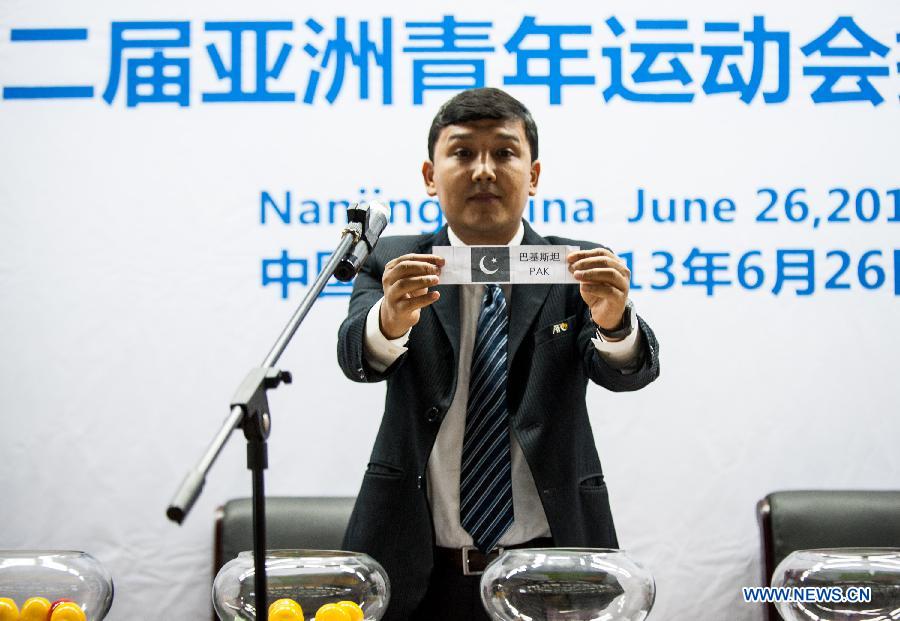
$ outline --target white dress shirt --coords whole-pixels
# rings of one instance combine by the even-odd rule
[[[459,548],[473,545],[472,537],[461,527],[459,509],[461,457],[469,388],[470,368],[478,318],[481,311],[484,285],[460,285],[460,351],[456,392],[442,423],[427,465],[427,484],[437,546]],[[513,495],[514,522],[499,541],[498,546],[514,545],[552,534],[532,475],[515,435],[511,433],[511,471]],[[380,309],[383,298],[372,307],[367,317],[364,341],[365,360],[376,371],[382,372],[405,352],[410,332],[397,339],[387,339],[380,330]],[[592,342],[609,365],[628,373],[638,360],[640,349],[640,332],[636,326],[630,335],[621,341],[604,341],[599,334]],[[520,245],[524,235],[524,226],[520,225],[519,229],[508,245]],[[466,246],[448,227],[449,242],[454,246]],[[507,300],[507,309],[511,303],[511,284],[500,285]]]

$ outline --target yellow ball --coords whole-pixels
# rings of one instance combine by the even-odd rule
[[[276,601],[271,604],[269,608],[269,612],[268,616],[271,621],[304,621],[303,610],[299,603],[289,598],[284,598]]]
[[[326,604],[318,609],[315,617],[315,621],[352,621],[351,615],[337,604]]]
[[[86,616],[85,614],[79,605],[73,602],[62,602],[53,611],[49,621],[86,621]]]
[[[340,601],[336,604],[350,615],[350,621],[364,621],[364,613],[361,607],[357,603],[350,601]]]
[[[9,598],[0,598],[0,621],[19,621],[19,611],[15,601]]]
[[[48,614],[51,606],[50,601],[42,597],[34,597],[27,600],[22,606],[20,613],[20,621],[47,621]]]

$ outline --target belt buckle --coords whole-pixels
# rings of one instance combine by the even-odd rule
[[[472,571],[470,568],[470,561],[469,556],[470,552],[478,549],[474,546],[464,546],[461,550],[461,556],[463,572],[464,576],[482,575],[485,570],[480,570]],[[492,551],[485,555],[486,565],[489,564],[488,558],[492,555],[496,553],[495,558],[499,557],[504,551],[504,547],[498,547]]]

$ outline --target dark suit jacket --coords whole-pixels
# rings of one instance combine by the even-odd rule
[[[367,312],[383,295],[381,280],[386,262],[405,253],[430,253],[432,246],[449,244],[446,226],[432,235],[383,237],[356,279],[347,317],[339,329],[338,358],[342,370],[351,380],[365,382],[388,381],[384,415],[343,544],[346,549],[366,552],[381,563],[389,574],[392,586],[391,605],[385,620],[407,620],[425,594],[433,561],[434,536],[426,487],[426,467],[438,430],[456,390],[459,349],[459,287],[439,285],[440,299],[421,313],[420,321],[411,331],[407,352],[383,373],[376,372],[365,362],[363,344]],[[588,419],[585,396],[588,379],[614,391],[638,390],[659,375],[658,346],[654,334],[643,320],[638,320],[644,343],[640,368],[633,374],[624,374],[606,364],[590,341],[596,330],[576,285],[514,285],[511,296],[508,344],[510,426],[522,448],[534,478],[556,546],[618,548],[603,475]],[[586,248],[598,245],[555,237],[542,238],[525,223],[524,245],[570,244]],[[553,325],[567,321],[569,330],[553,332]]]

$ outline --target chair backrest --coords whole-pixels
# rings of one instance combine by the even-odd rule
[[[268,549],[298,548],[328,550],[340,549],[343,538],[355,500],[351,497],[266,497],[266,543]],[[252,503],[249,497],[229,501],[217,510],[216,517],[213,577],[223,565],[237,556],[239,552],[252,549]]]
[[[764,585],[770,585],[772,574],[779,563],[794,550],[839,547],[900,547],[900,491],[822,491],[783,491],[769,494],[756,505],[761,534],[763,553]],[[774,606],[769,604],[769,621],[776,621],[780,619]]]

